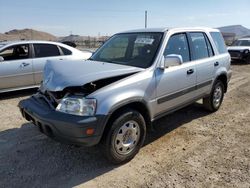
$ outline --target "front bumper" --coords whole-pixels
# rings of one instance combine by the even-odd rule
[[[38,126],[40,131],[50,137],[61,142],[79,145],[90,146],[96,145],[100,141],[104,128],[106,116],[104,115],[99,115],[92,117],[85,117],[68,114],[56,111],[44,100],[34,95],[27,99],[20,101],[18,105],[23,116],[26,120],[31,121]],[[91,129],[89,128],[94,129],[94,133],[91,136],[87,134],[87,129]]]
[[[244,61],[247,60],[247,59],[250,55],[250,53],[248,53],[246,54],[240,51],[233,50],[229,50],[229,54],[230,54],[232,60],[240,60]]]

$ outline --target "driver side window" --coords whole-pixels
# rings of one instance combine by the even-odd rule
[[[189,62],[190,60],[190,56],[188,43],[186,34],[182,33],[178,34],[176,34],[171,36],[168,41],[167,45],[164,52],[164,56],[171,55],[169,54],[174,54],[181,55],[183,60],[183,62]]]
[[[7,59],[8,60],[12,60],[27,59],[29,56],[29,48],[27,44],[22,44],[24,45],[17,45],[9,47],[0,52],[0,56],[2,56],[6,62]]]

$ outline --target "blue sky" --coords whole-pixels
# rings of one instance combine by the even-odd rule
[[[144,27],[144,11],[148,10],[148,27],[162,27],[201,26],[216,27],[228,25],[240,24],[246,27],[250,28],[250,17],[249,0],[186,0],[97,0],[9,0],[0,0],[0,33],[15,29],[31,28],[48,32],[58,36],[68,35],[72,32],[73,34],[98,36],[98,34],[105,35],[110,35],[120,31]]]

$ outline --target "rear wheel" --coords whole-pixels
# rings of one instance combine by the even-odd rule
[[[143,117],[140,113],[132,109],[128,109],[118,114],[116,119],[114,120],[108,133],[104,139],[102,144],[103,146],[104,152],[109,161],[115,164],[124,163],[132,159],[139,151],[144,142],[146,134],[146,125]]]
[[[224,97],[224,87],[223,83],[219,80],[217,80],[214,85],[212,90],[210,94],[211,95],[205,98],[203,98],[203,104],[206,109],[212,112],[213,112],[217,111],[220,107]]]

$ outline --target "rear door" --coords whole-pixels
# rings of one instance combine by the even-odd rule
[[[18,45],[14,45],[6,48],[0,51],[0,56],[4,57],[4,61],[0,62],[0,89],[12,89],[22,87],[30,86],[35,84],[34,82],[32,66],[32,61],[31,57],[29,44],[22,44]]]
[[[156,116],[182,105],[195,98],[196,93],[195,89],[196,83],[196,68],[195,64],[191,60],[190,51],[189,47],[186,33],[178,33],[180,34],[175,34],[171,36],[169,40],[165,49],[164,56],[168,55],[173,54],[181,55],[184,63],[180,65],[166,68],[164,69],[156,69],[156,79],[157,99],[157,103]]]
[[[189,33],[188,33],[191,50],[191,57],[192,61],[196,64],[197,74],[197,85],[196,87],[197,91],[197,95],[201,96],[210,92],[214,75],[215,70],[219,64],[220,63],[216,61],[216,57],[214,56],[214,52],[212,48],[211,44],[207,36],[204,32],[191,32]]]
[[[52,44],[48,44],[40,43],[42,44],[36,43],[34,43],[33,46],[33,56],[34,56],[33,60],[34,76],[35,82],[36,84],[40,84],[42,80],[42,76],[43,70],[45,65],[48,60],[63,60],[63,58],[61,55],[61,51],[57,45]]]

